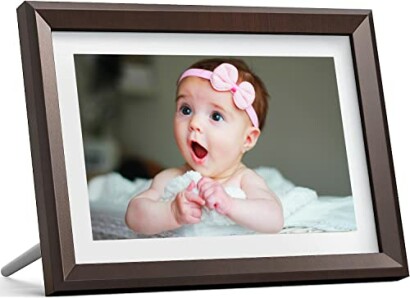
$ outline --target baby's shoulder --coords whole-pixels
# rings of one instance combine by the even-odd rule
[[[241,187],[245,186],[246,185],[264,185],[265,183],[264,179],[257,173],[254,170],[247,168],[240,173],[240,183]]]
[[[170,168],[162,171],[156,175],[153,179],[151,188],[154,188],[160,191],[164,189],[169,181],[174,178],[183,174],[183,170],[179,168]]]

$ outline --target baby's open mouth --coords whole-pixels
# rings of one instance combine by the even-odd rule
[[[198,143],[194,141],[191,143],[191,147],[194,153],[197,158],[202,159],[206,156],[208,152],[207,149],[206,149]]]

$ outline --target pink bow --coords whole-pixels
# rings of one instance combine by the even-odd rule
[[[229,91],[233,93],[233,99],[234,103],[238,109],[243,110],[247,113],[252,123],[255,127],[259,127],[258,117],[252,105],[255,99],[255,91],[253,85],[246,81],[243,82],[238,85],[236,84],[239,77],[237,68],[233,65],[228,63],[223,63],[217,67],[212,71],[195,68],[188,69],[180,77],[178,82],[181,82],[185,78],[189,76],[194,76],[209,80],[213,88],[217,91]]]
[[[255,92],[254,88],[251,83],[245,81],[240,83],[239,85],[236,84],[239,78],[238,71],[236,67],[232,65],[227,63],[223,63],[214,69],[213,73],[210,78],[210,81],[214,89],[220,91],[231,91],[233,95],[234,102],[237,107],[242,110],[245,110],[250,107],[255,99]]]

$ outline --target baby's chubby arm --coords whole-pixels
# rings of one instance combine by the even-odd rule
[[[263,178],[251,170],[247,170],[243,176],[241,182],[241,187],[247,196],[247,200],[235,200],[231,209],[232,219],[239,224],[247,227],[250,229],[264,233],[277,233],[281,231],[284,225],[283,210],[279,199],[269,188]]]
[[[154,178],[150,188],[146,191],[140,194],[131,200],[127,209],[125,219],[127,225],[133,230],[138,233],[147,234],[156,234],[161,232],[178,228],[185,224],[198,223],[201,218],[201,206],[205,203],[203,199],[193,193],[194,183],[190,184],[187,189],[177,194],[174,200],[170,201],[161,201],[160,197],[165,187],[169,180],[177,176],[179,173],[177,169],[169,169],[160,173]]]
[[[225,215],[238,224],[252,230],[263,233],[278,233],[283,227],[283,214],[281,205],[279,200],[271,190],[267,186],[264,180],[253,171],[248,169],[243,175],[241,179],[241,187],[247,196],[246,200],[231,198],[225,191],[220,183],[208,178],[205,178],[198,182],[199,194],[206,200],[206,204],[208,208],[214,209],[218,212]]]

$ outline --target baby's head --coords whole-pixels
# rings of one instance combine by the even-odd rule
[[[253,87],[255,91],[255,99],[252,105],[257,115],[258,120],[259,124],[259,128],[261,132],[265,124],[266,117],[268,109],[268,101],[269,95],[267,90],[263,82],[249,67],[243,60],[232,58],[213,58],[199,61],[190,66],[189,69],[202,69],[212,71],[223,63],[227,63],[233,65],[238,71],[238,81],[235,83],[238,85],[242,82],[246,81],[250,83]]]
[[[174,133],[180,151],[189,165],[196,170],[207,176],[214,176],[227,175],[240,164],[243,154],[253,148],[257,141],[265,122],[268,105],[268,93],[263,83],[258,76],[254,74],[242,60],[234,59],[208,59],[197,62],[182,74],[178,82],[177,97],[177,107],[174,119]]]

